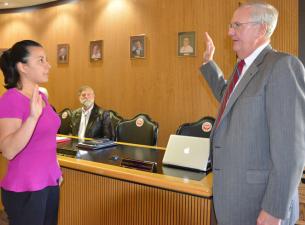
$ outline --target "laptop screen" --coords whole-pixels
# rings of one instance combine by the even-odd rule
[[[163,160],[163,164],[168,165],[180,166],[181,167],[199,170],[203,171],[207,171],[208,169],[209,156],[210,142],[209,138],[204,138],[187,136],[177,135],[171,135],[168,142]]]

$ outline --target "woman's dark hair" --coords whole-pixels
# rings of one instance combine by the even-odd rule
[[[16,87],[20,88],[22,87],[19,81],[20,81],[20,75],[17,69],[17,63],[21,62],[22,63],[27,63],[29,52],[28,48],[31,47],[42,47],[39,43],[31,40],[24,40],[14,44],[12,47],[4,52],[3,53],[0,58],[0,67],[4,75],[4,82],[5,82],[4,86],[7,90],[8,89]]]

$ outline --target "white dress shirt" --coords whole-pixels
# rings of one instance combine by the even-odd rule
[[[244,59],[245,63],[245,64],[241,73],[240,77],[237,82],[233,90],[233,92],[238,85],[243,76],[247,70],[251,65],[257,57],[263,50],[268,44],[269,46],[269,42],[267,42],[260,46],[252,53],[246,58]]]
[[[94,105],[93,105],[87,110],[86,111],[83,107],[82,110],[82,112],[80,124],[78,134],[79,138],[82,139],[85,137],[85,133],[86,129],[91,113],[92,110]]]

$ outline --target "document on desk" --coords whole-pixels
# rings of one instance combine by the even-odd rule
[[[71,138],[60,136],[56,136],[56,142],[58,143],[67,142],[71,140]]]
[[[81,142],[76,145],[78,148],[88,150],[96,150],[105,148],[115,146],[116,144],[115,142],[106,138],[101,138],[103,139],[98,139],[86,141]]]

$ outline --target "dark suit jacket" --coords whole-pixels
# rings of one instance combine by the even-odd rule
[[[114,132],[113,127],[111,121],[109,112],[105,111],[95,104],[91,112],[89,120],[86,129],[85,133],[85,137],[92,138],[99,138],[106,137],[112,140],[114,136]],[[71,126],[72,134],[72,135],[77,136],[78,134],[82,112],[82,111],[81,107],[72,112]]]
[[[142,49],[140,49],[140,54],[137,54],[137,51],[135,50],[132,51],[133,56],[136,57],[144,57],[144,50]]]
[[[298,215],[298,196],[297,191],[304,166],[305,152],[305,141],[304,137],[305,129],[305,73],[303,65],[297,58],[287,54],[276,52],[268,45],[258,56],[245,73],[229,99],[226,107],[218,126],[214,126],[210,137],[213,156],[213,198],[216,215],[219,225],[255,225],[259,212],[263,209],[274,216],[283,219],[282,225],[294,224]],[[200,68],[209,84],[216,98],[221,100],[227,84],[221,71],[213,60]]]

